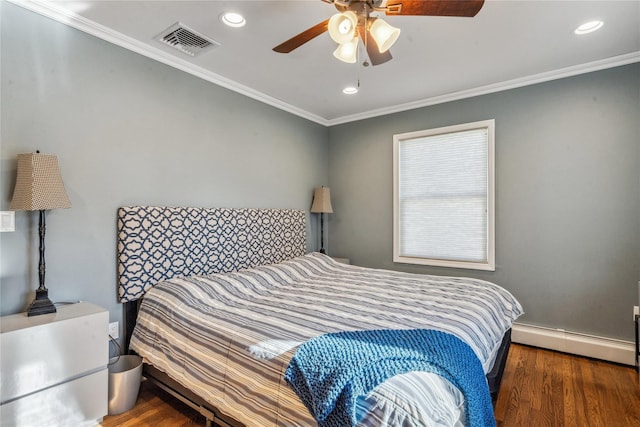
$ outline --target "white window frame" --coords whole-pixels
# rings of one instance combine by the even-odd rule
[[[397,134],[393,136],[393,218],[393,262],[403,263],[491,271],[495,271],[495,119],[487,120],[420,131]],[[401,254],[400,235],[399,166],[399,145],[404,141],[431,136],[467,131],[482,128],[487,129],[488,156],[487,163],[487,210],[487,258],[484,262],[465,261],[449,259],[435,259],[411,256],[405,256]]]

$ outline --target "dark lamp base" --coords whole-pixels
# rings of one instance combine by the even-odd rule
[[[36,292],[36,298],[31,304],[27,312],[28,316],[33,316],[54,313],[57,311],[54,305],[48,297],[48,290],[44,289],[37,289]]]

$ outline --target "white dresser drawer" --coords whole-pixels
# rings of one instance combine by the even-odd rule
[[[41,391],[10,402],[0,406],[0,426],[5,427],[77,427],[97,425],[107,412],[108,398],[107,392],[108,372],[106,368],[99,371],[82,377]]]
[[[107,414],[108,398],[108,330],[109,312],[101,307],[85,302],[59,307],[56,313],[29,317],[26,313],[0,317],[0,426],[70,426],[91,425]]]
[[[55,385],[67,380],[106,366],[108,362],[108,311],[90,303],[80,303],[62,307],[55,313],[29,317],[24,313],[2,318],[2,332],[0,336],[0,404],[32,392]]]

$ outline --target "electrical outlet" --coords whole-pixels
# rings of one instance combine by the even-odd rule
[[[108,332],[111,338],[116,339],[120,338],[119,337],[119,322],[113,322],[109,324],[109,328]]]
[[[635,322],[635,317],[639,315],[640,315],[640,306],[634,306],[633,311],[634,317],[633,315],[633,319]]]

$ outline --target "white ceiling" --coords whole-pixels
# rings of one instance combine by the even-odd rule
[[[640,61],[640,0],[616,1],[560,1],[488,0],[474,18],[391,16],[384,19],[401,30],[400,37],[391,50],[393,59],[385,64],[367,67],[340,62],[332,56],[335,44],[326,33],[288,54],[274,53],[273,47],[336,13],[334,6],[320,0],[260,1],[11,1],[77,28],[205,79],[324,125],[331,125],[437,103]],[[155,41],[154,37],[177,21],[218,42],[221,46],[193,58]],[[224,11],[235,11],[243,14],[248,22],[243,28],[230,28],[221,23],[219,16]],[[595,19],[604,21],[604,27],[598,32],[578,37],[572,32],[579,24]],[[360,92],[349,96],[342,93],[343,88],[360,80]]]

